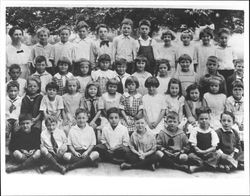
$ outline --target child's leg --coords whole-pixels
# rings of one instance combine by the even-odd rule
[[[143,169],[147,168],[153,170],[153,171],[155,170],[155,166],[154,165],[159,159],[158,155],[155,153],[153,153],[153,154],[147,157],[143,160],[138,159],[140,160],[139,161],[133,164],[132,163],[132,168],[137,169]]]
[[[114,157],[120,159],[125,159],[126,153],[128,153],[130,150],[128,146],[126,146],[122,145],[122,146],[114,151]]]
[[[103,161],[107,161],[108,162],[112,161],[113,157],[114,156],[110,153],[108,151],[107,147],[103,144],[99,144],[95,146],[93,150],[93,151],[97,151],[99,153],[100,157]]]

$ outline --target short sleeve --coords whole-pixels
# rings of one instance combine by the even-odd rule
[[[196,146],[197,144],[197,131],[195,130],[191,130],[190,137],[189,138],[189,142],[190,142],[192,146]]]
[[[102,131],[100,142],[103,144],[107,143],[107,142],[105,134],[106,130],[105,132],[105,127]]]
[[[217,134],[213,129],[211,132],[211,137],[212,137],[211,141],[211,145],[214,147],[216,147],[219,142],[219,138]]]
[[[64,109],[63,99],[62,96],[58,95],[58,99],[57,97],[58,101],[58,108],[57,109],[59,110]]]
[[[121,97],[119,107],[121,110],[125,110],[125,99],[124,95],[122,96]]]
[[[89,145],[96,145],[96,137],[94,131],[92,127],[90,127],[91,135],[91,144]]]
[[[98,100],[97,107],[98,112],[99,110],[103,110],[104,108],[104,102],[102,98],[101,96]]]
[[[125,126],[124,128],[124,131],[123,142],[122,142],[124,146],[128,146],[129,144],[129,137],[128,130]]]
[[[46,111],[47,107],[47,102],[46,97],[45,95],[42,99],[40,106],[40,109],[38,110],[42,111]]]
[[[71,145],[72,146],[73,145],[72,140],[72,127],[69,132],[69,134],[67,140],[67,145]]]

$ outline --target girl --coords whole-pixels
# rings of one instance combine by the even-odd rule
[[[160,85],[158,89],[158,93],[163,94],[164,94],[167,88],[169,81],[171,78],[168,74],[169,69],[170,71],[170,65],[168,60],[166,59],[161,59],[160,61],[159,59],[158,74],[157,78],[159,81]]]
[[[121,121],[128,129],[130,135],[136,130],[135,123],[135,119],[142,115],[143,106],[142,103],[142,95],[137,92],[138,86],[139,88],[139,83],[138,79],[134,76],[131,76],[126,79],[125,86],[128,90],[128,92],[125,92],[123,96],[121,97],[121,101],[120,105],[121,113],[124,119],[124,121]]]
[[[137,91],[142,95],[145,95],[147,92],[147,90],[144,85],[145,82],[148,77],[152,76],[150,72],[145,71],[145,68],[148,62],[146,57],[142,56],[138,56],[135,60],[136,68],[136,72],[131,76],[135,76],[138,79],[139,83],[139,87]]]
[[[59,73],[58,71],[57,75],[56,73],[52,79],[59,87],[58,94],[62,96],[66,91],[66,80],[72,78],[73,76],[74,75],[70,72],[69,72],[71,69],[71,62],[67,57],[63,57],[58,61],[57,65]]]
[[[219,77],[213,76],[209,81],[210,86],[210,91],[204,94],[204,98],[203,101],[207,103],[207,106],[211,108],[211,125],[215,130],[219,128],[221,128],[220,119],[220,114],[224,111],[226,100],[226,95],[222,93],[222,88],[221,81]]]
[[[143,105],[144,110],[143,111],[144,116],[149,128],[155,135],[158,134],[163,127],[164,126],[164,122],[163,118],[165,114],[167,109],[165,99],[163,95],[157,93],[157,89],[159,86],[159,82],[157,78],[155,77],[149,77],[145,82],[145,86],[148,90],[148,94],[144,95],[142,99]]]
[[[26,113],[31,114],[32,118],[33,126],[40,129],[41,130],[42,121],[41,118],[41,114],[39,110],[41,102],[41,101],[43,97],[40,93],[41,87],[41,83],[39,78],[34,77],[30,77],[27,79],[27,83],[26,94],[22,100],[21,109],[20,113]]]
[[[92,79],[91,76],[91,65],[90,61],[86,60],[87,59],[82,59],[79,63],[79,69],[77,73],[79,73],[79,76],[76,77],[77,79],[80,83],[80,93],[83,93],[84,95],[86,86]]]

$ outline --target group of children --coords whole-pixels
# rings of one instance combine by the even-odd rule
[[[106,25],[102,24],[97,27],[97,33],[99,37],[95,42],[88,38],[88,25],[82,21],[77,24],[78,38],[72,43],[68,41],[71,30],[65,26],[60,29],[61,41],[53,46],[48,45],[49,30],[45,28],[38,29],[39,43],[32,48],[30,59],[30,77],[21,79],[22,68],[17,64],[10,65],[8,69],[10,79],[7,83],[6,114],[6,154],[18,161],[18,165],[6,168],[7,173],[27,168],[34,164],[39,162],[39,172],[43,173],[51,169],[56,170],[63,174],[73,169],[81,167],[97,167],[100,160],[120,165],[121,169],[144,168],[154,170],[158,167],[169,167],[183,170],[190,173],[207,168],[216,168],[229,172],[234,169],[244,168],[243,152],[244,148],[243,135],[244,100],[243,93],[243,60],[235,57],[233,50],[227,43],[230,32],[224,28],[219,30],[219,42],[217,48],[210,43],[214,33],[208,27],[200,32],[201,44],[196,46],[191,44],[192,32],[188,29],[182,32],[181,38],[183,45],[176,47],[172,42],[176,36],[169,30],[162,33],[163,45],[157,44],[155,40],[149,37],[150,25],[149,20],[142,20],[139,25],[140,37],[136,42],[130,35],[134,23],[129,19],[123,19],[121,26],[122,34],[114,38],[112,43],[107,38],[108,29]],[[22,31],[17,27],[13,27],[12,31]]]

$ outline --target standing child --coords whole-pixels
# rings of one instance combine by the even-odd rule
[[[69,171],[77,168],[84,167],[98,167],[96,160],[99,158],[99,153],[93,150],[93,149],[96,144],[96,139],[94,131],[92,127],[91,127],[87,124],[88,118],[87,112],[85,110],[78,108],[75,114],[76,120],[77,125],[73,126],[70,130],[68,138],[68,144],[69,152],[64,154],[64,159],[72,164],[66,167],[66,170]]]
[[[29,168],[29,167],[34,166],[35,161],[36,163],[40,158],[41,154],[40,153],[40,133],[41,133],[40,129],[36,128],[37,127],[32,126],[32,118],[31,114],[26,113],[22,113],[19,117],[20,129],[12,135],[9,148],[12,156],[20,164],[6,168],[6,172],[9,173]]]
[[[129,134],[130,136],[136,129],[135,124],[135,120],[139,118],[142,114],[143,110],[142,97],[142,95],[137,92],[138,86],[139,88],[139,83],[136,77],[132,76],[128,77],[125,83],[125,86],[128,90],[128,92],[126,92],[122,95],[120,105],[121,113],[123,117],[124,121],[121,122],[128,128]]]
[[[155,163],[156,163],[158,159],[156,153],[156,140],[154,135],[148,130],[147,131],[146,124],[145,120],[142,115],[140,118],[136,120],[135,124],[136,128],[136,131],[131,135],[130,142],[130,146],[129,144],[130,150],[126,154],[125,162],[120,165],[121,170],[128,169],[151,169],[153,172],[155,169]]]
[[[122,58],[126,59],[127,63],[127,73],[132,74],[134,71],[134,67],[133,62],[136,57],[136,48],[137,44],[136,42],[130,35],[132,31],[133,23],[134,22],[130,19],[125,18],[122,22],[121,25],[121,27],[122,35],[120,35],[114,38],[113,43],[113,50],[115,61]]]
[[[166,90],[168,86],[168,84],[171,78],[168,74],[168,72],[170,69],[170,65],[168,60],[166,59],[161,59],[157,62],[158,64],[158,73],[157,78],[159,81],[160,85],[158,89],[158,93],[163,94],[165,94]]]
[[[143,113],[145,117],[146,123],[147,123],[150,130],[156,135],[160,132],[164,125],[164,120],[163,118],[166,112],[167,107],[166,104],[164,95],[160,94],[156,91],[159,86],[159,82],[157,78],[155,77],[149,77],[145,82],[145,86],[148,90],[148,94],[144,95],[142,99],[143,105]]]
[[[138,91],[141,95],[145,95],[147,92],[147,87],[146,89],[144,85],[146,80],[146,79],[152,76],[150,72],[145,71],[145,68],[148,63],[148,61],[146,57],[142,56],[137,56],[135,60],[136,72],[131,75],[134,76],[138,79],[139,83],[139,86]]]

